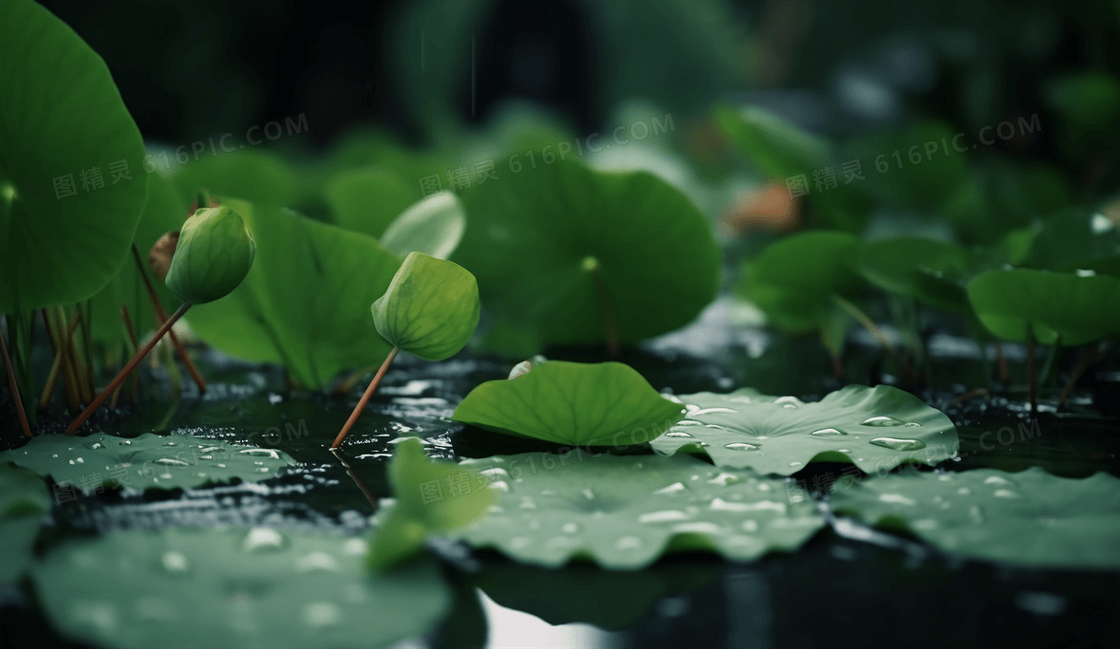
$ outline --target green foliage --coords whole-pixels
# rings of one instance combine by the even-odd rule
[[[876,132],[847,143],[842,160],[860,159],[866,180],[859,185],[884,204],[925,213],[935,213],[969,176],[968,154],[956,150],[955,132],[943,123],[931,121],[920,121],[906,128]]]
[[[379,239],[389,224],[414,203],[419,194],[416,188],[397,173],[383,167],[365,167],[341,171],[330,179],[324,190],[336,225],[346,229],[364,233]]]
[[[244,282],[228,296],[210,304],[193,307],[185,317],[192,329],[210,344],[234,356],[255,361],[284,364],[297,384],[316,390],[341,371],[380,363],[392,348],[377,333],[368,315],[371,304],[385,293],[401,261],[371,237],[308,219],[290,211],[231,200],[222,201],[243,216],[258,245],[258,256]]]
[[[960,443],[955,428],[947,417],[907,392],[885,385],[874,387],[851,385],[825,396],[820,402],[804,403],[794,397],[777,397],[762,395],[749,388],[726,394],[701,393],[680,396],[688,410],[683,420],[650,444],[658,453],[669,454],[683,451],[706,453],[719,467],[750,468],[763,474],[792,475],[814,461],[853,463],[866,473],[884,472],[906,463],[935,464],[956,454]]]
[[[36,592],[47,616],[66,637],[85,643],[126,649],[243,648],[283,647],[328,649],[337,647],[384,646],[425,632],[444,616],[452,597],[433,562],[418,563],[391,575],[371,577],[360,566],[367,547],[362,539],[255,528],[200,529],[169,528],[158,531],[120,531],[85,540],[73,540],[55,548],[32,570]]]
[[[372,310],[375,325],[378,331],[390,344],[425,360],[440,361],[455,355],[470,341],[481,315],[477,284],[473,275],[455,263],[413,251],[398,270],[385,294],[373,303]]]
[[[0,106],[0,237],[3,248],[0,259],[0,314],[83,301],[102,289],[125,262],[145,201],[148,180],[142,166],[144,151],[140,133],[123,103],[105,63],[76,33],[37,3],[27,0],[10,0],[0,5],[0,77],[5,81]]]
[[[374,572],[383,572],[403,562],[419,553],[427,534],[446,532],[471,525],[486,512],[494,498],[493,492],[477,474],[448,462],[428,460],[418,439],[411,438],[398,443],[388,468],[389,480],[395,500],[389,515],[383,517],[372,538],[366,564]]]
[[[769,246],[744,269],[740,291],[762,309],[776,326],[789,331],[800,331],[820,329],[826,326],[834,310],[833,295],[850,296],[861,286],[861,280],[855,269],[856,257],[859,245],[856,237],[842,232],[812,231],[785,238]]]
[[[785,483],[742,470],[720,470],[688,457],[591,455],[580,451],[559,456],[541,452],[464,461],[463,465],[482,473],[493,482],[500,496],[492,513],[470,528],[449,535],[478,548],[495,548],[516,561],[555,568],[575,559],[590,559],[603,568],[613,570],[639,570],[658,560],[664,554],[679,551],[708,551],[734,561],[752,561],[772,550],[795,550],[825,524],[812,501],[789,503]]]
[[[396,219],[391,222],[379,238],[384,247],[403,257],[413,252],[421,252],[440,259],[447,259],[459,245],[466,227],[466,219],[460,202],[452,192],[439,192],[423,199],[402,212]]]
[[[533,333],[538,349],[545,344],[578,344],[605,341],[612,321],[621,343],[634,343],[688,324],[714,297],[718,287],[720,254],[706,219],[682,193],[646,172],[621,174],[591,171],[579,163],[556,161],[552,164],[529,168],[471,188],[462,195],[469,221],[463,242],[452,258],[477,276],[483,302],[505,327]]]
[[[295,196],[296,178],[284,159],[274,154],[256,149],[247,149],[213,154],[208,150],[202,155],[183,161],[181,154],[176,160],[177,164],[172,169],[172,177],[187,205],[196,197],[200,189],[205,189],[212,194],[237,198],[257,204],[281,207],[289,205]]]
[[[1094,342],[1120,331],[1120,279],[1108,276],[1076,274],[1024,269],[988,271],[976,277],[968,286],[969,299],[980,320],[991,333],[1001,339],[1024,342],[1031,336],[1042,344],[1053,344],[1059,340],[1062,345],[1073,346]]]
[[[985,469],[940,474],[909,472],[866,481],[848,489],[838,490],[831,499],[835,511],[855,516],[871,524],[912,532],[943,551],[983,560],[1057,569],[1120,569],[1120,479],[1102,472],[1085,479],[1058,478],[1045,472],[1040,466],[1015,474]]]
[[[1024,261],[1027,265],[1037,268],[1057,271],[1094,270],[1114,275],[1120,266],[1120,230],[1104,215],[1077,208],[1067,208],[1043,222],[1032,242],[1029,254]]]
[[[215,208],[199,208],[184,224],[166,279],[166,286],[188,303],[201,304],[215,301],[229,294],[243,281],[251,268],[256,254],[256,243],[241,216],[227,205]]]
[[[21,448],[0,453],[0,461],[9,461],[77,489],[127,487],[140,490],[153,489],[195,488],[209,483],[223,483],[238,479],[245,482],[265,480],[276,477],[282,468],[296,463],[284,452],[272,449],[234,446],[222,441],[200,439],[190,435],[160,435],[147,433],[134,438],[122,438],[106,434],[81,437],[58,435],[37,436]]]
[[[8,584],[16,581],[26,568],[32,556],[32,547],[40,526],[41,515],[50,509],[50,499],[42,479],[33,472],[14,467],[0,460],[0,584]]]
[[[658,394],[640,374],[626,365],[615,362],[588,364],[559,361],[547,361],[533,366],[532,370],[516,378],[485,382],[470,392],[455,410],[453,419],[497,432],[539,439],[567,445],[592,446],[625,446],[648,442],[682,417],[682,407]]]
[[[970,309],[963,284],[970,264],[969,256],[963,248],[957,244],[918,237],[897,237],[864,244],[859,253],[861,275],[869,282],[887,291],[912,298],[940,308],[962,311]]]

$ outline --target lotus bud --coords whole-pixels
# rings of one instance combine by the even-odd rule
[[[151,248],[148,259],[149,266],[155,275],[162,281],[166,282],[166,277],[172,262],[180,235],[180,231],[171,231],[163,235]]]
[[[538,366],[547,360],[543,355],[536,355],[528,360],[522,361],[513,367],[508,375],[508,379],[511,380],[519,377],[530,372],[533,368]]]
[[[227,206],[199,209],[184,223],[166,278],[166,285],[188,303],[199,304],[214,301],[230,293],[244,280],[252,265],[255,255],[256,245],[241,216]]]

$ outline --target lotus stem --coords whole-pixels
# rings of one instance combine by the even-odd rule
[[[358,403],[331,446],[332,451],[340,449],[342,443],[349,433],[351,429],[364,409],[399,351],[399,347],[394,347],[390,352],[373,378]]]
[[[1009,365],[1006,356],[1003,354],[1002,343],[998,338],[994,343],[1000,374],[1000,382],[1006,385],[1010,383],[1011,379]]]
[[[608,352],[611,358],[618,358],[620,351],[619,332],[611,298],[602,277],[599,264],[596,260],[592,272],[599,296],[604,323],[605,335],[607,340]]]
[[[139,343],[127,308],[122,302],[121,309],[121,316],[130,345],[130,353],[135,354],[139,347]],[[139,390],[140,384],[138,375],[134,374],[131,378],[131,400],[134,404],[139,402]]]
[[[56,323],[55,318],[48,309],[44,308],[41,313],[49,335],[53,335],[52,344],[62,357],[61,364],[61,370],[63,378],[63,384],[70,413],[78,412],[80,407],[80,397],[73,376],[73,371],[70,361],[70,355],[68,351],[68,345],[62,334],[66,324],[64,319]]]
[[[3,332],[0,332],[0,349],[8,380],[19,418],[22,430],[25,437],[32,437],[30,427],[28,422],[19,390],[14,369],[4,337]],[[8,325],[8,332],[11,333],[10,322],[6,317],[5,321]]]
[[[1098,344],[1094,343],[1086,348],[1082,355],[1082,359],[1071,375],[1059,398],[1058,404],[1058,408],[1062,407],[1071,395],[1078,381],[1088,368],[1092,364],[1098,360],[1099,356]]]
[[[78,321],[76,317],[68,329],[66,336],[59,344],[55,345],[56,349],[55,358],[38,405],[39,410],[45,410],[49,404],[50,399],[54,392],[59,374],[66,356],[65,351],[65,347],[73,337]],[[50,332],[48,329],[48,335],[50,338]]]
[[[167,318],[166,314],[160,299],[147,275],[138,250],[133,243],[132,252],[135,263],[148,293],[158,324],[162,325]],[[169,335],[177,353],[183,362],[192,379],[198,387],[200,395],[208,391],[204,378],[188,356],[185,347],[172,330]]]
[[[888,340],[880,328],[865,314],[855,305],[836,294],[832,294],[833,301],[850,315],[872,334],[883,348],[894,358],[907,382],[913,385],[918,383],[918,376],[911,366],[905,360]]]
[[[112,381],[67,428],[67,434],[73,434],[123,382],[171,328],[186,312],[190,308],[190,303],[184,303],[159,329],[147,344],[138,352]]]
[[[1037,415],[1037,382],[1035,356],[1036,349],[1034,337],[1030,322],[1027,325],[1027,352],[1029,395],[1031,413],[1032,417]]]

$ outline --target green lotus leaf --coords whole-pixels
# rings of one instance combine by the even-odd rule
[[[336,174],[326,186],[326,197],[336,224],[346,229],[367,234],[379,239],[389,224],[414,203],[420,194],[415,182],[407,182],[404,178],[390,170],[378,167],[368,167],[357,169],[349,169]]]
[[[233,197],[257,204],[281,207],[289,205],[295,196],[296,178],[283,159],[276,155],[257,149],[250,149],[213,153],[208,149],[200,155],[192,157],[185,162],[181,153],[178,158],[169,153],[173,162],[171,170],[173,180],[186,204],[190,204],[202,188],[214,195]]]
[[[188,435],[160,435],[147,433],[134,438],[122,438],[106,434],[97,434],[86,437],[55,435],[37,436],[21,448],[0,453],[0,461],[9,461],[53,479],[64,493],[76,495],[77,491],[95,492],[105,489],[124,486],[140,490],[149,489],[195,488],[209,483],[226,483],[236,478],[246,482],[275,478],[284,467],[295,464],[295,460],[282,451],[263,448],[233,446],[223,441],[202,439]]]
[[[381,572],[419,553],[427,534],[446,532],[472,524],[487,511],[495,496],[485,481],[477,474],[448,462],[428,459],[419,440],[411,438],[398,443],[389,467],[389,480],[396,502],[390,513],[382,519],[372,539],[366,565],[375,572]]]
[[[472,337],[480,318],[480,307],[477,284],[473,275],[455,263],[417,252],[409,254],[393,279],[386,293],[374,302],[371,308],[376,329],[389,343],[424,360],[441,361],[458,353]]]
[[[452,598],[434,563],[426,560],[389,575],[371,577],[361,567],[367,544],[361,539],[259,528],[197,529],[170,528],[159,531],[121,531],[86,540],[73,540],[51,550],[32,572],[38,598],[51,622],[67,637],[86,643],[127,649],[307,648],[384,646],[426,632],[444,616]]]
[[[455,250],[461,241],[466,225],[466,220],[461,203],[452,192],[444,191],[429,196],[404,211],[388,226],[380,238],[382,245],[401,256],[406,256],[413,252],[421,252],[440,259],[447,259]]]
[[[956,454],[960,444],[955,428],[947,416],[904,391],[885,385],[874,387],[850,385],[825,396],[820,402],[805,403],[794,397],[772,397],[747,389],[727,394],[700,393],[680,396],[689,411],[677,425],[651,443],[655,451],[665,454],[698,450],[706,454],[720,467],[749,467],[763,474],[791,475],[813,461],[853,463],[866,473],[883,473],[905,463],[935,464]]]
[[[149,295],[130,252],[129,257],[111,282],[91,300],[92,319],[91,336],[98,342],[114,345],[127,339],[120,315],[120,305],[126,304],[136,335],[142,340],[147,332],[158,328]],[[144,269],[168,316],[179,306],[182,300],[151,272],[148,263],[150,248],[167,232],[179,230],[183,225],[187,212],[182,210],[178,196],[170,181],[158,174],[148,176],[148,199],[133,240],[139,252]]]
[[[1078,274],[1022,269],[988,271],[976,277],[968,286],[969,298],[982,323],[996,336],[1002,339],[1023,342],[1027,340],[1029,330],[1035,339],[1044,344],[1052,344],[1060,338],[1061,344],[1072,346],[1090,343],[1120,331],[1120,279],[1102,275],[1082,276]]]
[[[214,208],[200,208],[184,223],[166,279],[166,286],[184,300],[193,304],[202,304],[215,301],[231,293],[245,278],[252,266],[256,251],[256,244],[242,217],[227,205]]]
[[[753,561],[771,550],[795,550],[824,524],[814,502],[807,500],[790,503],[786,482],[760,477],[748,470],[721,470],[689,456],[614,456],[578,450],[564,455],[533,453],[468,460],[461,464],[488,477],[500,496],[488,515],[470,528],[447,535],[481,549],[494,548],[520,562],[556,568],[574,559],[590,559],[607,570],[639,570],[667,553],[678,551],[711,551],[733,561]]]
[[[321,387],[340,371],[381,363],[392,348],[376,332],[369,316],[369,305],[385,293],[401,261],[369,236],[311,220],[285,209],[262,207],[235,200],[221,200],[244,218],[258,245],[257,257],[244,282],[226,297],[209,304],[194,307],[184,316],[191,328],[208,343],[233,356],[248,360],[283,364],[297,383],[313,390]]]
[[[145,203],[147,176],[142,165],[144,150],[139,130],[128,112],[103,60],[69,27],[37,3],[27,0],[11,0],[0,5],[0,78],[5,80],[0,106],[0,275],[0,314],[83,301],[101,290],[124,264]]]
[[[619,342],[631,343],[681,327],[695,318],[717,293],[720,257],[708,221],[682,193],[651,174],[595,172],[574,161],[557,161],[550,165],[527,166],[518,173],[506,172],[497,180],[475,185],[461,195],[469,220],[463,240],[452,259],[477,276],[483,303],[500,321],[537,332],[540,345],[593,343],[608,340],[608,328],[616,331]]]
[[[983,560],[1059,569],[1120,568],[1120,479],[1102,472],[1084,479],[1057,478],[1037,466],[1013,475],[999,470],[982,469],[942,474],[912,471],[848,485],[835,491],[830,502],[834,510],[883,527],[907,530],[943,551]]]
[[[768,246],[754,261],[744,268],[744,274],[740,287],[741,292],[767,314],[768,318],[778,327],[790,331],[802,331],[822,328],[828,322],[835,307],[832,295],[849,296],[861,286],[861,280],[855,269],[858,241],[854,236],[842,232],[814,231],[791,236]]]
[[[560,361],[547,361],[533,366],[533,370],[516,378],[485,382],[471,391],[455,410],[452,419],[497,432],[544,440],[564,445],[620,447],[646,443],[683,417],[683,406],[661,396],[638,372],[626,365],[614,362],[588,364]]]
[[[859,252],[860,270],[863,277],[873,284],[893,293],[914,298],[940,308],[956,310],[967,310],[969,306],[963,283],[970,263],[968,253],[957,244],[919,237],[896,237],[864,244]]]
[[[12,466],[0,460],[0,584],[11,584],[23,573],[32,556],[33,544],[38,533],[42,514],[50,510],[51,503],[43,480],[33,472]]]
[[[834,157],[831,144],[773,113],[757,107],[749,107],[739,110],[722,106],[715,114],[719,125],[735,145],[741,149],[758,169],[769,178],[780,179],[810,173],[829,164]]]
[[[1074,208],[1065,210],[1043,222],[1030,248],[1030,252],[1025,261],[1026,265],[1041,269],[1068,272],[1085,269],[1105,269],[1116,266],[1115,260],[1120,254],[1120,230],[1104,215]]]

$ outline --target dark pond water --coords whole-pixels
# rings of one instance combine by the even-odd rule
[[[1029,570],[952,558],[911,539],[888,535],[840,518],[835,520],[795,555],[773,554],[754,564],[732,565],[704,555],[675,556],[637,573],[604,572],[583,564],[553,571],[517,565],[493,553],[472,553],[457,545],[437,548],[458,591],[456,609],[440,628],[401,647],[639,647],[1120,646],[1120,574]],[[448,420],[457,402],[479,382],[505,377],[511,365],[491,358],[469,356],[434,365],[403,357],[392,369],[347,442],[350,472],[326,450],[359,396],[359,389],[345,398],[286,391],[279,370],[236,364],[207,351],[201,359],[212,389],[200,400],[190,389],[168,419],[169,404],[161,401],[98,416],[96,427],[129,437],[155,429],[281,449],[300,463],[269,482],[157,493],[109,492],[55,506],[45,545],[67,536],[139,528],[241,525],[312,529],[346,535],[364,535],[375,506],[358,482],[375,498],[387,495],[385,464],[399,435],[421,436],[430,440],[429,452],[452,459],[546,448],[527,441],[496,447],[492,437]],[[931,343],[939,372],[958,381],[922,397],[952,417],[961,435],[961,458],[945,463],[950,471],[989,467],[1015,471],[1038,464],[1059,475],[1084,476],[1101,469],[1119,475],[1120,428],[1114,408],[1117,377],[1108,371],[1093,376],[1068,413],[1055,413],[1046,403],[1035,421],[1016,398],[959,398],[971,388],[987,385],[971,342],[944,336]],[[621,358],[642,372],[656,388],[681,393],[751,386],[767,393],[817,398],[838,386],[815,339],[772,340],[760,332],[719,326],[717,319],[656,341]],[[49,628],[33,599],[12,588],[0,593],[0,644],[17,647],[67,646]],[[857,383],[877,375],[882,356],[869,345],[853,349],[847,377]],[[816,485],[841,469],[838,465],[812,465],[794,478]],[[567,350],[563,356],[575,360],[602,360],[599,350]],[[1031,436],[999,434],[1022,423],[1032,430]]]

